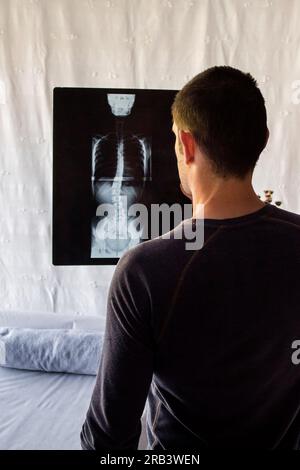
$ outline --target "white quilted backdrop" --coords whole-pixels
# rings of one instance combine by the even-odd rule
[[[92,87],[165,88],[179,89],[193,76],[209,66],[227,64],[252,73],[258,81],[266,100],[270,139],[255,172],[254,187],[263,198],[265,188],[273,190],[274,201],[281,201],[283,208],[296,212],[300,211],[300,159],[298,150],[300,113],[300,73],[299,34],[300,0],[0,0],[0,212],[0,310],[6,310],[104,315],[108,285],[114,270],[114,266],[54,267],[51,263],[52,166],[52,89],[57,86]]]

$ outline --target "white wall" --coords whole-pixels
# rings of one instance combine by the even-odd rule
[[[298,146],[300,102],[300,73],[299,34],[300,0],[57,0],[0,0],[0,300],[0,310],[46,311],[104,315],[107,291],[114,267],[54,267],[51,263],[52,166],[52,90],[54,86],[94,87],[181,88],[187,80],[209,66],[227,64],[252,73],[257,79],[266,100],[270,133],[269,143],[255,172],[254,185],[257,193],[262,194],[264,189],[274,189],[275,200],[281,200],[283,208],[300,213],[300,162]]]

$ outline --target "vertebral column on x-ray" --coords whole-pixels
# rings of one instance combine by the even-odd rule
[[[117,117],[116,123],[115,133],[94,137],[93,142],[92,164],[93,180],[93,189],[95,198],[98,203],[109,203],[113,205],[114,209],[114,220],[108,217],[101,220],[97,225],[96,239],[107,240],[106,249],[117,251],[124,250],[132,238],[137,238],[138,234],[134,224],[129,221],[127,214],[127,208],[136,200],[145,180],[149,173],[150,153],[150,149],[147,140],[136,135],[124,132],[124,118]]]

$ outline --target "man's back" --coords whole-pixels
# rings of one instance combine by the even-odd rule
[[[109,339],[120,322],[118,298],[123,300],[135,298],[133,306],[121,320],[125,336],[113,346],[125,350],[126,335],[141,348],[140,362],[137,366],[137,375],[130,377],[132,389],[139,386],[140,381],[152,379],[148,395],[147,433],[149,449],[198,449],[214,447],[297,448],[300,435],[300,368],[292,362],[292,342],[300,337],[300,291],[299,287],[300,263],[300,216],[268,204],[261,209],[246,216],[222,220],[206,219],[204,226],[204,246],[198,250],[186,250],[185,240],[173,238],[174,233],[198,220],[188,219],[174,229],[170,240],[159,237],[129,250],[119,263],[118,274],[113,281],[108,306],[114,313],[108,316],[107,337],[102,369],[109,358]],[[100,372],[86,423],[85,449],[89,447],[87,435],[99,433],[99,423],[103,422],[105,403],[99,408],[99,400],[107,398],[112,403],[117,402],[118,386],[109,388],[105,396],[105,382]],[[113,410],[112,415],[122,414],[130,422],[130,405],[127,410]],[[114,364],[106,365],[106,382],[110,379],[109,372],[117,369]],[[141,343],[146,345],[144,359]],[[112,438],[113,432],[108,427],[106,431]]]

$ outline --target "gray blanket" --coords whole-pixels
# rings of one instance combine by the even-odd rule
[[[98,370],[102,348],[104,332],[91,332],[69,329],[41,329],[19,328],[2,327],[0,330],[0,366],[23,369],[36,370],[40,370],[50,372],[66,372],[79,374],[96,375]]]

